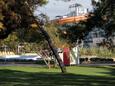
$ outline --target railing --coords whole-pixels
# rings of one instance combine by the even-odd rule
[[[68,23],[74,23],[82,21],[86,21],[88,18],[87,14],[83,15],[77,16],[68,17],[59,19],[56,20],[58,24],[62,24],[61,25]]]

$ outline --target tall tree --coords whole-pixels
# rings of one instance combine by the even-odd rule
[[[50,37],[44,29],[43,25],[38,20],[36,16],[35,18],[33,11],[34,13],[35,8],[40,6],[48,2],[45,0],[1,0],[0,3],[0,26],[1,24],[0,33],[0,39],[3,39],[7,37],[10,33],[16,29],[29,29],[33,27],[34,25],[34,28],[37,28],[37,31],[41,31],[41,32],[44,36],[48,43],[53,53],[59,64],[59,66],[60,66],[63,73],[66,72],[65,68],[57,52],[57,51],[54,46],[50,38]]]
[[[115,29],[115,0],[92,0],[92,4],[94,9],[92,13],[91,11],[87,17],[89,18],[85,21],[82,21],[78,23],[74,23],[73,25],[63,25],[66,30],[65,29],[66,33],[67,34],[62,34],[67,36],[65,38],[68,40],[70,40],[70,42],[75,42],[80,39],[81,40],[82,38],[83,40],[86,35],[87,37],[87,35],[93,28],[94,27],[99,27],[105,30],[106,34],[106,38],[110,37],[113,32],[114,34],[115,30],[114,27]],[[98,1],[100,2],[97,2]]]

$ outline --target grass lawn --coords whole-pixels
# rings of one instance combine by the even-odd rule
[[[75,66],[67,67],[67,69],[68,73],[64,74],[61,73],[59,68],[53,68],[49,69],[44,67],[31,67],[11,66],[0,66],[0,86],[115,86],[115,66],[111,67],[113,66],[90,67],[81,67]]]

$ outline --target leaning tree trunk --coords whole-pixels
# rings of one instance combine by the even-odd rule
[[[43,35],[44,35],[47,42],[48,42],[49,46],[51,49],[55,57],[58,62],[62,72],[63,73],[67,72],[66,71],[66,69],[57,51],[51,40],[50,36],[48,34],[44,29],[43,25],[41,25],[43,24],[39,25],[38,21],[37,21],[35,16],[34,16],[32,11],[29,6],[28,3],[25,3],[25,4],[28,8],[31,14],[31,16],[36,23],[39,29],[38,28],[38,32],[40,30]]]
[[[53,53],[53,54],[58,62],[61,69],[62,73],[66,73],[66,69],[57,51],[55,46],[53,44],[50,37],[46,31],[45,31],[43,26],[39,26],[41,27],[39,29],[44,36],[46,40],[47,41],[50,48]]]

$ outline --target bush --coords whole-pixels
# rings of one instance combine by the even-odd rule
[[[113,52],[105,48],[81,48],[80,51],[80,55],[92,56],[105,57],[105,58],[110,57],[115,58],[115,52],[113,50]]]
[[[90,58],[90,61],[94,63],[113,63],[114,62],[112,58]]]

